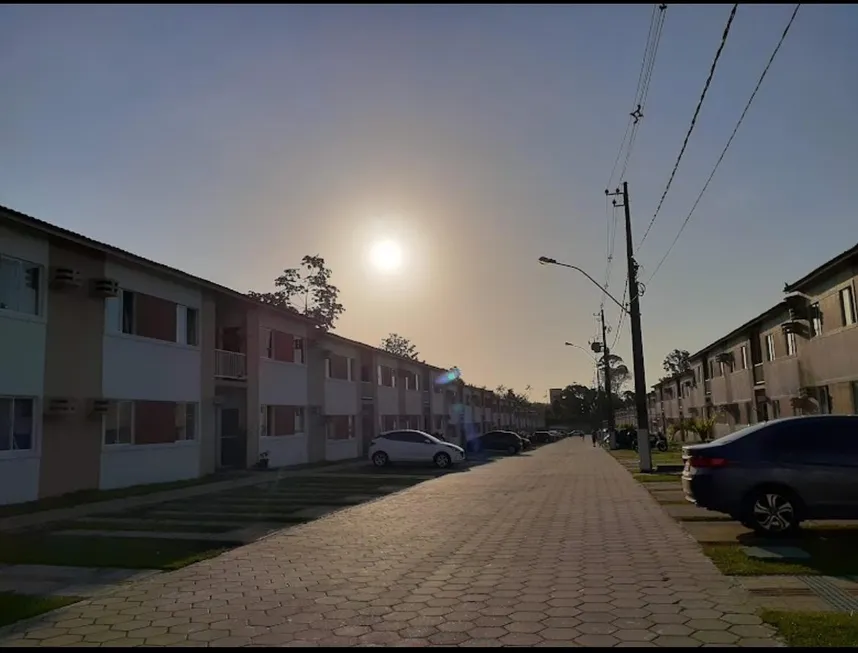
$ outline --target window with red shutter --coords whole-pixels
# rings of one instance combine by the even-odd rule
[[[153,444],[172,443],[176,441],[177,432],[176,425],[176,402],[148,401],[134,401],[134,443],[142,445]]]
[[[176,342],[177,330],[177,305],[173,302],[142,293],[134,293],[135,329],[134,333],[139,336],[172,342]]]
[[[294,350],[293,335],[278,331],[273,331],[274,350],[273,355],[274,360],[285,362],[294,362]]]
[[[290,406],[274,406],[273,414],[274,412],[273,436],[287,436],[295,434],[295,408]]]

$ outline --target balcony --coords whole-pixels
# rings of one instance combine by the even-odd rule
[[[243,380],[247,379],[247,371],[246,358],[245,354],[237,352],[221,350],[215,350],[215,377],[224,379]]]
[[[717,406],[721,406],[731,403],[731,396],[730,387],[726,375],[721,375],[706,381],[710,384],[709,389],[711,393],[712,403]]]
[[[762,363],[758,363],[753,365],[753,382],[755,386],[762,385],[765,383],[765,377]]]

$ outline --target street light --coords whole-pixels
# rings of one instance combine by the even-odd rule
[[[542,256],[538,259],[540,264],[547,265],[555,265],[575,270],[582,274],[597,287],[623,311],[628,313],[628,311],[624,305],[612,295],[591,276],[580,267],[558,261],[552,258]]]
[[[598,365],[598,359],[592,355],[591,351],[583,347],[573,343],[565,342],[564,345],[572,347],[579,349],[584,352]]]

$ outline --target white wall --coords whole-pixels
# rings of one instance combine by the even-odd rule
[[[104,336],[103,359],[103,394],[105,398],[116,399],[162,401],[176,401],[199,402],[201,393],[201,355],[199,349],[121,334]]]
[[[110,489],[145,484],[168,482],[195,478],[200,475],[200,456],[199,441],[184,441],[169,444],[129,445],[116,445],[104,448],[101,455],[100,489]]]
[[[259,395],[260,404],[267,405],[281,405],[306,406],[308,401],[307,365],[276,361],[262,358],[260,362]]]
[[[32,238],[0,227],[0,253],[44,265],[41,293],[41,315],[33,316],[0,310],[0,394],[42,397],[44,384],[47,294],[49,267],[49,245],[47,241]]]
[[[325,388],[325,415],[352,415],[357,416],[360,412],[360,403],[356,383],[352,382],[334,379],[326,379]]]
[[[400,411],[399,400],[399,389],[382,386],[377,386],[377,415],[399,415]]]
[[[354,437],[347,440],[326,440],[326,454],[325,459],[328,461],[335,461],[353,459],[359,457],[360,453],[358,438]]]
[[[0,310],[0,391],[0,395],[37,397],[33,449],[25,451],[0,451],[0,505],[32,501],[38,499],[41,442],[40,437],[42,402],[44,385],[47,296],[49,273],[49,245],[47,241],[34,238],[0,227],[0,253],[44,266],[40,289],[41,311],[39,317]]]
[[[422,391],[417,391],[405,390],[405,410],[407,415],[423,415],[423,395]]]
[[[12,457],[0,457],[0,505],[20,503],[37,500],[39,487],[39,472],[40,460],[38,454],[30,453],[29,455],[17,454]]]
[[[202,361],[201,348],[120,333],[117,325],[111,324],[105,309],[105,330],[103,354],[103,394],[105,398],[137,400],[199,402],[201,394],[201,371]],[[202,305],[202,293],[194,288],[185,286],[108,261],[106,265],[106,276],[117,280],[121,288],[151,295],[200,310]]]
[[[308,463],[308,446],[306,434],[296,434],[289,436],[279,436],[275,437],[263,436],[259,437],[259,452],[269,452],[269,467],[273,468],[286,467]]]

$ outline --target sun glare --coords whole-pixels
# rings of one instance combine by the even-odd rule
[[[402,261],[402,251],[400,247],[397,243],[390,240],[384,240],[375,243],[370,250],[370,260],[373,267],[382,272],[392,272],[397,270],[401,267]]]

